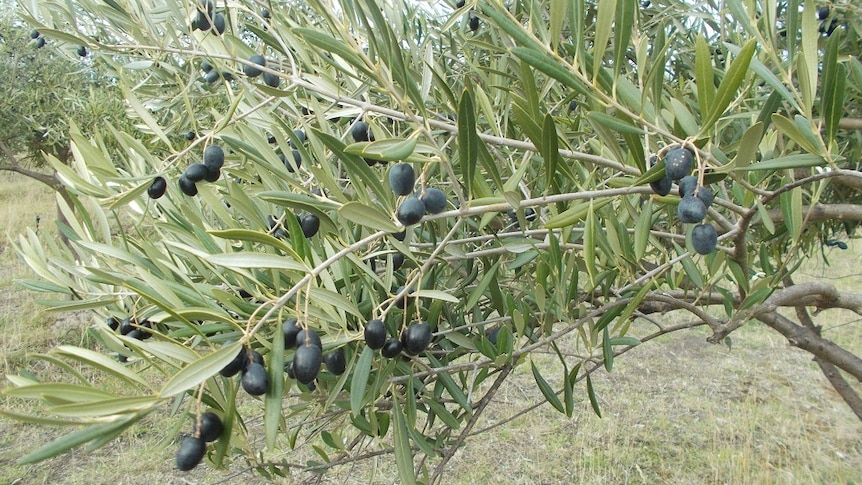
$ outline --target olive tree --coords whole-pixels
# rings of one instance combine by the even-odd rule
[[[5,100],[0,107],[0,120],[5,128],[0,140],[0,170],[12,171],[37,180],[60,192],[64,191],[62,183],[44,170],[45,157],[51,157],[64,164],[72,157],[69,142],[69,130],[92,135],[95,124],[109,121],[123,127],[124,109],[122,100],[107,78],[98,75],[85,48],[67,43],[55,47],[54,42],[5,10],[0,19],[0,86]]]
[[[101,447],[152,411],[168,408],[189,414],[176,445],[178,468],[191,469],[205,456],[217,468],[240,456],[263,474],[287,474],[293,466],[316,472],[383,454],[393,454],[402,482],[440,483],[448,460],[476,431],[477,420],[517,366],[528,366],[547,404],[570,416],[581,399],[602,413],[590,377],[638,345],[682,329],[708,326],[710,343],[730,345],[731,333],[752,321],[762,322],[813,356],[840,395],[860,418],[862,405],[850,382],[862,378],[860,356],[826,339],[809,310],[862,309],[862,295],[843,293],[827,282],[793,283],[794,272],[825,244],[842,245],[861,219],[859,159],[860,11],[850,4],[827,11],[796,0],[707,2],[578,0],[433,2],[364,0],[267,2],[32,0],[21,16],[55,43],[82,45],[111,69],[144,136],[139,139],[109,124],[94,138],[72,137],[74,163],[59,174],[81,211],[67,227],[70,249],[28,233],[18,240],[17,250],[39,276],[25,285],[73,297],[55,308],[92,310],[92,348],[61,346],[46,357],[64,376],[11,376],[4,395],[43,402],[39,415],[7,415],[30,422],[73,425],[80,428],[23,458],[35,462],[83,445]],[[322,460],[297,466],[276,451],[311,445]],[[536,364],[532,356],[538,349],[559,357],[561,372]],[[128,392],[116,396],[95,383],[124,381]],[[261,442],[247,423],[262,415]],[[104,137],[120,145],[122,157],[105,150]],[[205,118],[195,114],[206,101],[212,103]],[[681,313],[671,324],[656,313]]]

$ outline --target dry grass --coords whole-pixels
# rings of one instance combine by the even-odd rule
[[[685,331],[651,342],[617,359],[613,373],[596,373],[594,381],[603,412],[601,420],[591,412],[584,385],[577,388],[575,415],[570,419],[546,406],[469,441],[448,467],[446,483],[511,483],[534,484],[575,483],[781,483],[857,483],[862,481],[862,426],[830,388],[808,355],[789,347],[778,334],[752,323],[733,335],[733,349],[706,344],[706,330]],[[203,466],[187,474],[174,470],[173,428],[184,423],[166,410],[140,423],[109,445],[88,455],[80,450],[36,465],[18,466],[14,460],[58,435],[61,430],[23,425],[0,418],[0,483],[30,484],[47,483],[189,484],[222,482],[229,475]],[[6,374],[39,365],[26,352],[46,351],[58,343],[79,343],[87,321],[41,312],[32,295],[12,286],[11,281],[28,273],[3,242],[0,254],[0,347]],[[33,181],[0,174],[0,218],[7,234],[14,235],[34,224],[36,213],[42,216],[42,231],[52,230],[54,212],[52,195]],[[498,394],[476,429],[501,422],[541,398],[528,367],[523,365]],[[395,483],[394,457],[389,455],[353,468],[346,467],[323,479],[323,483]],[[850,313],[830,312],[818,317],[829,337],[862,353],[862,330]],[[857,264],[826,267],[819,263],[808,266],[804,278],[828,278],[845,289],[862,289]],[[553,385],[560,376],[550,356],[535,355]],[[860,244],[845,252],[832,251],[831,259],[859,261]],[[242,474],[226,482],[261,483],[265,480]],[[231,466],[234,472],[244,469],[239,461]],[[301,453],[290,460],[302,461]]]

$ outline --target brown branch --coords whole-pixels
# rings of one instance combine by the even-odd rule
[[[854,376],[858,380],[862,381],[862,360],[854,354],[835,344],[829,340],[821,337],[816,330],[798,325],[775,311],[757,313],[756,318],[780,333],[786,337],[791,345],[806,351],[821,359],[831,363],[836,367]]]
[[[813,206],[807,205],[802,206],[803,220],[808,223],[825,220],[837,220],[862,221],[862,206],[854,204],[817,204]],[[776,223],[784,222],[784,215],[780,209],[768,210],[769,218]],[[859,188],[862,188],[862,179],[847,177],[840,180],[851,180],[855,183],[859,183]]]
[[[761,306],[763,312],[771,312],[780,307],[814,306],[820,309],[840,308],[850,310],[862,316],[862,295],[853,293],[839,291],[835,286],[824,282],[815,281],[797,284],[775,291]]]
[[[862,130],[862,119],[856,118],[841,118],[838,123],[838,128],[846,130]]]
[[[862,420],[862,399],[843,377],[838,369],[830,362],[815,356],[814,359],[827,379],[835,390],[856,415],[858,419]],[[796,311],[797,318],[804,326],[815,331],[820,335],[820,328],[815,325],[806,308],[802,306],[797,306]],[[788,276],[788,282],[793,283]]]
[[[752,318],[760,319],[761,314],[766,315],[773,313],[780,307],[815,306],[819,311],[824,309],[839,308],[850,310],[862,316],[862,295],[858,294],[838,291],[833,285],[823,282],[807,282],[777,290],[764,302],[735,314],[731,320],[706,340],[711,343],[720,343],[728,335],[743,325]]]
[[[51,174],[28,169],[27,169],[15,163],[10,164],[0,165],[0,171],[11,171],[28,177],[42,183],[57,191],[65,190],[61,183]]]

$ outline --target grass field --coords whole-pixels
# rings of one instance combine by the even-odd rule
[[[640,347],[617,360],[613,373],[593,377],[603,414],[601,419],[593,414],[582,385],[577,392],[578,409],[570,420],[547,405],[470,440],[448,467],[447,483],[518,483],[527,484],[614,483],[677,484],[710,483],[840,484],[862,483],[862,425],[835,394],[808,355],[789,347],[782,337],[756,323],[733,334],[733,349],[707,344],[704,328],[674,334]],[[0,484],[68,483],[73,484],[114,483],[119,484],[264,483],[263,479],[242,473],[242,463],[235,463],[229,472],[212,470],[204,465],[187,474],[174,470],[175,445],[171,431],[181,418],[164,411],[141,423],[109,445],[88,455],[80,450],[36,465],[16,465],[16,459],[58,435],[59,429],[23,425],[0,418]],[[13,286],[13,279],[30,276],[8,245],[7,239],[35,225],[36,214],[41,216],[40,232],[53,232],[53,197],[47,189],[23,177],[0,174],[0,223],[4,230],[0,248],[0,347],[4,375],[43,365],[28,356],[62,343],[81,344],[81,329],[90,323],[87,314],[60,315],[43,312],[31,294]],[[541,397],[526,365],[502,388],[476,429],[501,423]],[[862,290],[861,244],[851,244],[849,250],[828,253],[836,264],[828,267],[821,262],[809,264],[799,279],[827,278],[843,289]],[[340,469],[322,479],[322,483],[396,483],[394,457],[382,456],[377,461]],[[852,314],[829,311],[817,318],[829,338],[862,353],[862,330]],[[542,365],[551,368],[551,357],[535,356]],[[22,405],[4,400],[4,407]]]

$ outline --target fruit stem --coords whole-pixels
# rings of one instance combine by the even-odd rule
[[[194,434],[196,438],[200,438],[200,435],[202,427],[202,400],[203,392],[205,388],[206,380],[199,385],[199,387],[196,398],[195,407],[196,407],[195,422],[196,424],[194,428],[195,432]]]
[[[289,299],[296,295],[299,291],[330,266],[341,260],[346,255],[355,252],[362,248],[387,235],[387,231],[378,231],[368,236],[345,247],[334,254],[314,268],[295,284],[287,292],[274,302],[272,307],[259,319],[256,325],[246,332],[243,338],[247,340],[263,326],[265,322],[272,318],[273,314],[286,304]],[[251,324],[254,314],[249,319],[249,324]]]

